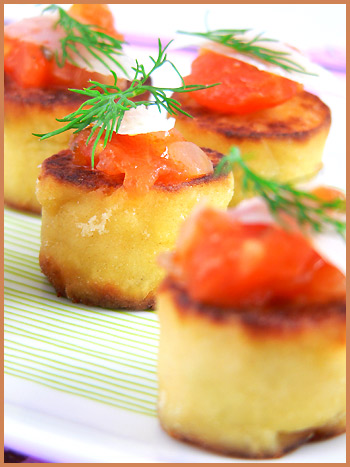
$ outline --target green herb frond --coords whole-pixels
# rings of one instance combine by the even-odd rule
[[[134,69],[134,76],[128,88],[123,91],[117,86],[117,75],[113,71],[114,85],[100,83],[96,81],[91,81],[91,86],[82,90],[70,89],[70,91],[86,96],[86,100],[77,110],[56,121],[67,124],[62,127],[45,134],[34,134],[42,139],[46,139],[72,129],[77,133],[88,127],[91,129],[87,144],[95,134],[96,135],[91,156],[91,164],[94,168],[94,155],[98,143],[104,133],[104,148],[111,139],[114,132],[118,133],[125,112],[140,105],[148,106],[156,105],[159,111],[164,108],[171,116],[180,113],[190,116],[187,112],[182,109],[180,103],[173,98],[167,96],[167,92],[175,92],[182,93],[204,89],[216,85],[186,85],[181,75],[173,63],[168,60],[166,51],[171,42],[163,48],[159,39],[158,42],[158,55],[156,59],[150,57],[153,65],[149,72],[145,72],[145,67],[137,61]],[[182,85],[177,87],[157,87],[149,84],[149,79],[152,74],[166,63],[170,64],[181,79]],[[154,99],[134,101],[132,99],[148,91]]]
[[[288,72],[295,72],[315,76],[315,74],[307,72],[304,67],[292,60],[288,52],[277,51],[257,44],[264,42],[273,42],[278,43],[278,40],[266,38],[259,34],[251,39],[244,39],[244,35],[250,31],[250,29],[219,29],[203,33],[197,32],[192,32],[178,31],[178,33],[183,34],[201,37],[208,40],[224,45],[233,49],[240,53],[245,54],[266,62],[273,64],[282,68]]]
[[[236,147],[232,147],[229,154],[222,159],[215,170],[216,175],[229,172],[237,166],[241,168],[243,172],[243,177],[242,182],[244,190],[250,190],[265,200],[271,212],[283,225],[283,221],[280,217],[280,213],[285,213],[295,219],[301,226],[310,228],[316,232],[323,232],[330,229],[335,231],[345,239],[346,231],[346,222],[339,218],[339,214],[345,213],[346,207],[346,201],[342,199],[337,199],[330,201],[325,201],[314,194],[309,192],[296,189],[291,183],[282,183],[261,177],[249,168],[241,156],[239,149]]]
[[[61,46],[60,54],[57,50],[54,56],[59,67],[63,67],[66,61],[76,66],[78,66],[74,57],[80,57],[92,70],[93,67],[86,56],[80,52],[82,46],[89,54],[103,64],[106,69],[110,70],[111,65],[106,62],[106,59],[113,63],[126,74],[128,73],[115,57],[122,54],[122,46],[123,42],[103,32],[100,26],[89,24],[84,24],[75,19],[67,13],[64,9],[57,5],[51,4],[42,11],[44,12],[58,13],[59,18],[56,24],[61,26],[65,32],[66,36],[60,40]]]

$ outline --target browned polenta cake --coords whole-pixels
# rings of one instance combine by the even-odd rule
[[[222,308],[201,304],[191,299],[182,286],[168,277],[160,287],[157,308],[160,322],[159,373],[159,396],[158,411],[161,425],[171,436],[224,454],[247,458],[269,458],[278,457],[306,442],[328,438],[345,431],[345,413],[346,409],[345,374],[345,301],[336,301],[324,304],[236,309]]]
[[[5,203],[16,208],[40,213],[40,206],[35,197],[35,184],[39,171],[38,167],[44,159],[67,147],[71,135],[69,131],[46,141],[41,141],[31,133],[44,134],[58,129],[62,125],[55,120],[77,110],[87,97],[68,91],[69,88],[81,89],[89,86],[89,79],[108,84],[114,84],[114,78],[110,72],[107,58],[100,41],[97,37],[102,29],[106,43],[111,44],[119,50],[124,37],[115,29],[113,15],[106,4],[75,5],[65,11],[59,6],[51,5],[49,15],[45,8],[40,16],[23,19],[5,26],[4,33],[4,59],[5,81],[4,104],[5,112],[4,127],[5,181],[4,185]],[[77,51],[75,39],[69,34],[70,27],[66,24],[74,24],[79,36],[87,25],[91,33],[79,43]],[[126,86],[126,77],[118,79],[118,86]],[[104,66],[103,72],[98,71],[103,62]]]
[[[81,95],[64,90],[53,90],[34,88],[24,89],[14,84],[9,77],[5,76],[4,109],[5,113],[4,124],[4,197],[6,205],[40,214],[41,208],[35,196],[36,181],[39,173],[39,167],[43,160],[62,149],[68,146],[71,132],[64,133],[46,141],[41,141],[31,133],[45,133],[53,131],[61,125],[55,120],[74,111],[85,100]]]
[[[173,247],[181,223],[202,198],[211,205],[226,208],[233,193],[233,175],[217,177],[210,175],[174,186],[154,186],[145,194],[131,194],[114,178],[90,167],[74,165],[71,150],[65,150],[43,161],[37,189],[37,196],[42,209],[42,225],[40,259],[41,267],[59,294],[67,297],[76,302],[112,308],[144,309],[153,306],[157,287],[165,274],[156,261],[158,254]],[[214,151],[204,150],[215,165],[222,156]]]
[[[239,147],[243,155],[251,155],[247,162],[254,171],[266,178],[272,178],[282,182],[309,178],[316,174],[322,166],[322,154],[331,123],[331,116],[329,108],[316,96],[304,91],[283,103],[271,108],[243,115],[220,114],[207,109],[201,106],[188,94],[176,94],[172,96],[181,103],[183,109],[195,118],[191,119],[181,114],[177,115],[175,127],[183,134],[186,139],[195,143],[200,146],[209,147],[226,155],[234,144]],[[235,191],[231,204],[236,204],[248,195],[242,191],[241,172],[235,169]]]
[[[37,213],[41,213],[41,207],[37,200],[35,193],[36,182],[40,171],[40,164],[48,157],[67,147],[73,130],[62,133],[47,140],[42,141],[32,133],[43,134],[51,132],[59,128],[60,124],[56,119],[61,118],[76,110],[85,100],[85,96],[62,89],[23,88],[15,84],[10,77],[5,76],[4,108],[5,112],[4,125],[4,199],[6,205],[19,209]],[[127,86],[128,81],[122,79],[119,85],[122,89]],[[149,94],[144,92],[138,99],[147,99]]]

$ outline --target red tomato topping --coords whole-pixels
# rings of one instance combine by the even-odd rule
[[[49,64],[39,47],[35,44],[23,42],[19,44],[14,41],[7,41],[7,46],[10,47],[10,52],[5,57],[5,65],[4,63],[5,72],[11,75],[13,79],[24,87],[35,87],[44,85],[47,79]]]
[[[227,56],[210,51],[204,51],[192,64],[192,73],[184,79],[186,84],[208,84],[221,83],[217,86],[203,90],[193,92],[191,95],[199,104],[212,110],[224,113],[244,114],[275,106],[284,102],[291,98],[301,90],[302,86],[295,82],[280,76],[260,70],[254,66]]]
[[[204,152],[196,145],[186,141],[176,129],[166,132],[155,132],[132,136],[128,135],[113,134],[112,140],[103,149],[103,136],[97,146],[95,156],[95,168],[109,175],[119,178],[127,190],[139,193],[146,192],[154,185],[174,185],[212,173],[213,169],[212,163]],[[90,133],[90,130],[83,130],[72,140],[71,149],[74,155],[74,162],[79,165],[91,166],[91,153],[94,140],[92,139],[87,146],[86,141]]]
[[[59,67],[54,57],[54,52],[61,49],[59,40],[66,35],[60,27],[54,27],[55,21],[52,16],[42,16],[24,20],[10,25],[5,28],[5,36],[4,71],[14,79],[19,86],[26,87],[61,87],[66,88],[70,86],[77,88],[87,86],[89,78],[106,84],[113,83],[113,77],[107,77],[99,73],[95,73],[72,65],[66,61],[64,67]],[[95,25],[108,34],[122,40],[123,36],[117,33],[113,25],[113,17],[107,6],[102,4],[81,4],[72,6],[68,12],[79,21]]]
[[[228,307],[239,307],[286,304],[291,303],[316,303],[345,296],[345,277],[339,270],[326,262],[313,248],[309,240],[295,229],[285,230],[277,224],[243,224],[231,213],[204,209],[184,225],[177,249],[170,259],[169,271],[172,277],[183,284],[191,298],[205,304]]]

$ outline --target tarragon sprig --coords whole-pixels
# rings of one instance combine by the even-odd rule
[[[258,43],[267,42],[279,42],[278,40],[262,37],[262,34],[258,34],[251,39],[245,39],[243,36],[251,30],[249,29],[219,29],[203,33],[197,32],[193,32],[177,31],[178,33],[201,37],[206,39],[226,46],[232,48],[238,52],[278,66],[289,72],[295,72],[309,75],[316,76],[314,73],[310,73],[302,66],[290,58],[290,53],[276,50],[258,45]]]
[[[176,92],[181,93],[200,90],[217,85],[186,85],[180,73],[172,62],[167,59],[166,49],[170,46],[170,41],[163,49],[160,40],[158,40],[158,55],[156,59],[150,57],[153,65],[149,72],[145,72],[145,66],[136,61],[136,66],[132,68],[135,74],[130,86],[122,91],[117,85],[117,76],[112,72],[114,79],[114,85],[100,83],[95,81],[91,81],[91,86],[82,90],[70,89],[70,91],[86,96],[88,99],[75,111],[56,121],[66,123],[63,127],[45,134],[34,134],[42,139],[46,139],[71,129],[75,129],[75,134],[90,126],[91,131],[87,141],[87,145],[93,136],[97,133],[92,149],[91,160],[91,166],[94,167],[94,155],[98,143],[104,132],[104,148],[111,139],[114,132],[118,132],[126,111],[141,105],[147,106],[156,105],[159,111],[163,108],[171,115],[181,113],[191,117],[186,111],[181,108],[181,104],[172,97],[167,96],[167,92]],[[148,84],[150,76],[166,63],[170,64],[182,81],[182,85],[178,87],[158,87]],[[149,91],[153,99],[134,102],[132,99]]]
[[[282,183],[261,177],[249,168],[241,156],[239,149],[236,147],[232,147],[228,155],[222,158],[215,170],[216,175],[227,173],[232,170],[235,166],[239,166],[243,172],[243,178],[242,182],[244,190],[252,190],[264,199],[275,218],[283,224],[280,214],[285,213],[294,218],[302,227],[309,227],[316,232],[322,232],[330,229],[335,231],[345,239],[346,231],[346,222],[338,218],[340,213],[345,213],[346,207],[346,201],[342,199],[337,199],[330,201],[326,201],[311,193],[306,191],[298,190],[289,183]]]
[[[89,24],[84,24],[75,19],[67,13],[64,9],[57,5],[52,4],[43,9],[43,13],[48,12],[58,13],[59,19],[55,24],[56,28],[60,24],[66,35],[60,40],[61,46],[61,53],[55,52],[55,58],[59,67],[63,67],[66,61],[78,67],[73,55],[78,56],[93,70],[93,67],[86,56],[80,52],[77,46],[82,46],[96,59],[105,66],[106,70],[110,70],[111,65],[106,62],[106,59],[110,60],[126,74],[126,71],[116,58],[116,56],[121,55],[122,46],[123,42],[109,35],[102,31],[100,26]]]

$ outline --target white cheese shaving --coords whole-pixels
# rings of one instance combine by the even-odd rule
[[[209,42],[202,44],[201,49],[210,50],[226,56],[231,57],[249,64],[261,70],[281,76],[290,79],[294,81],[304,83],[306,74],[292,71],[288,71],[276,65],[249,55],[241,53],[230,47],[212,42]],[[280,42],[256,42],[255,45],[265,47],[275,51],[284,52],[289,54],[288,58],[305,69],[307,73],[320,74],[320,67],[313,63],[298,50]],[[255,36],[249,37],[245,34],[244,39],[247,40],[251,39]]]
[[[244,224],[254,224],[258,223],[265,224],[269,224],[276,223],[268,208],[266,203],[260,198],[255,197],[243,201],[239,203],[237,207],[229,211],[232,216],[239,221]]]
[[[140,105],[125,112],[121,125],[118,131],[118,134],[126,134],[130,135],[143,134],[153,132],[163,131],[167,132],[173,128],[176,120],[173,118],[166,119],[164,115],[161,114],[156,106],[150,106]]]
[[[338,268],[345,276],[346,272],[346,243],[339,235],[333,234],[322,233],[313,235],[312,239],[312,243],[316,251],[321,255],[324,260]]]
[[[55,25],[59,19],[58,13],[54,14],[24,19],[18,22],[8,25],[5,29],[7,37],[17,39],[20,33],[21,40],[43,46],[50,51],[54,55],[57,51],[61,57],[61,48],[60,41],[67,35],[61,27]],[[69,49],[69,55],[77,67],[102,74],[107,77],[111,74],[108,68],[95,57],[81,44],[74,44],[81,56],[71,49]],[[100,56],[109,68],[116,73],[118,78],[129,79],[135,74],[131,67],[136,67],[136,60],[122,53],[114,56],[115,60],[122,65],[126,72],[125,74],[122,69],[106,56],[95,50],[94,53]],[[82,57],[86,59],[91,66],[86,63]]]
[[[302,52],[293,47],[278,41],[274,42],[256,42],[257,45],[278,51],[286,52],[290,54],[289,58],[303,67],[309,73],[315,74],[316,76],[295,72],[289,72],[278,66],[246,54],[241,53],[230,47],[210,41],[206,41],[201,37],[180,36],[176,38],[176,43],[172,46],[176,50],[182,50],[191,47],[198,47],[205,50],[210,50],[234,58],[252,65],[259,69],[284,77],[311,87],[312,87],[316,81],[319,89],[320,83],[320,77],[331,79],[332,75],[325,69],[309,60]],[[250,40],[257,36],[257,32],[251,31],[238,37],[246,41]]]

